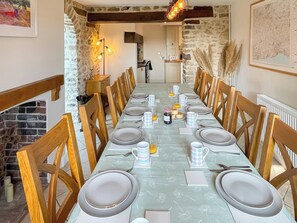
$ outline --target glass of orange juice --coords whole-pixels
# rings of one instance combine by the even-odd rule
[[[157,135],[151,135],[150,133],[149,137],[150,149],[150,154],[155,154],[157,152],[158,146],[158,140],[159,140]]]

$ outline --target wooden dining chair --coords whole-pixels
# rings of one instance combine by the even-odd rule
[[[198,66],[197,69],[195,76],[194,88],[193,89],[196,94],[200,94],[199,93],[202,81],[202,74],[203,72],[200,66]]]
[[[81,119],[82,125],[85,141],[89,162],[91,172],[93,171],[106,145],[108,141],[108,133],[106,124],[105,119],[103,106],[102,102],[101,97],[98,93],[95,93],[91,99],[85,104],[80,106],[79,110]]]
[[[121,95],[124,106],[126,105],[129,99],[129,97],[127,98],[126,96],[128,95],[126,91],[126,86],[124,76],[120,75],[122,76],[119,76],[117,80],[118,82],[121,93]]]
[[[235,87],[227,85],[222,80],[218,80],[217,86],[216,89],[214,102],[213,107],[213,114],[214,116],[225,129],[228,129],[228,126],[231,114],[232,105],[234,100],[235,88]]]
[[[282,121],[278,115],[273,113],[269,113],[265,135],[264,142],[262,149],[262,153],[260,161],[259,172],[262,177],[271,183],[274,187],[278,189],[285,183],[289,180],[292,191],[295,219],[297,222],[297,168],[294,168],[289,153],[292,155],[297,155],[297,131],[292,128]],[[284,162],[286,170],[278,175],[273,177],[272,180],[270,175],[275,148],[275,145],[277,145]]]
[[[214,90],[216,82],[216,78],[213,76],[212,76],[206,72],[203,72],[202,77],[201,87],[199,92],[199,96],[202,101],[207,107],[211,107],[211,105],[213,97]]]
[[[129,68],[127,71],[130,81],[131,88],[134,90],[136,86],[135,76],[134,75],[133,69],[134,68],[130,67]]]
[[[122,112],[124,108],[124,103],[123,103],[121,94],[119,89],[120,89],[118,82],[119,81],[116,81],[112,84],[114,85],[108,86],[106,87],[107,95],[110,108],[110,111],[112,119],[113,127],[115,127],[118,121],[118,116],[121,116]]]
[[[229,128],[229,132],[231,132],[236,138],[238,142],[243,135],[244,143],[244,147],[245,153],[247,157],[254,166],[256,165],[256,162],[259,144],[265,116],[266,112],[266,107],[261,105],[257,105],[243,96],[242,96],[240,91],[236,91],[234,100]]]
[[[24,147],[16,153],[20,170],[26,198],[31,220],[32,223],[48,223],[65,222],[69,213],[77,201],[78,193],[84,182],[81,163],[78,150],[77,142],[72,121],[71,114],[65,114],[59,122],[43,136],[32,144]],[[64,183],[68,189],[68,193],[61,206],[57,209],[56,204],[57,186],[58,180]],[[49,191],[47,203],[43,190],[38,171],[47,173],[51,175],[49,186]],[[64,149],[66,147],[71,171],[69,174],[60,168],[61,160],[64,153]],[[47,163],[47,158],[53,151],[55,154],[55,158],[53,164]]]

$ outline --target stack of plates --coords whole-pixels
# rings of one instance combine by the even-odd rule
[[[217,128],[201,128],[196,131],[195,135],[197,138],[197,139],[209,144],[219,146],[227,146],[232,145],[236,142],[236,138],[230,133],[227,131],[223,129]]]
[[[125,112],[125,114],[132,116],[141,116],[145,113],[144,112],[150,111],[150,109],[146,107],[134,106],[132,107],[126,108],[124,112]]]
[[[147,98],[148,96],[148,94],[146,93],[134,93],[133,95],[132,93],[132,98],[136,98],[140,99],[141,98]]]
[[[143,140],[144,136],[144,132],[141,130],[137,128],[122,128],[120,129],[116,129],[113,133],[110,139],[110,141],[118,145],[130,145],[135,144]]]
[[[116,170],[110,170],[98,174],[89,179],[84,185],[81,189],[78,196],[78,203],[80,207],[83,211],[89,215],[96,217],[107,217],[115,215],[123,211],[131,205],[135,199],[138,193],[139,188],[138,183],[134,177],[130,174],[124,171]]]
[[[217,176],[215,184],[218,192],[226,202],[238,209],[246,213],[253,215],[264,217],[268,217],[273,216],[279,213],[283,206],[283,201],[280,195],[276,189],[266,181],[262,178],[251,173],[243,171],[237,170],[229,170],[221,173]]]
[[[188,108],[187,106],[187,111],[192,112],[194,112],[198,114],[199,115],[205,115],[213,113],[211,112],[213,111],[209,108],[204,106],[189,106]]]
[[[184,94],[187,98],[188,99],[198,99],[199,97],[197,94],[193,93],[183,93],[183,96]]]

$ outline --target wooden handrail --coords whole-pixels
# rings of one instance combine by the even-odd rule
[[[34,82],[11,89],[4,91],[0,92],[0,111],[2,111],[6,109],[14,106],[20,103],[30,99],[34,97],[44,93],[48,91],[51,91],[51,97],[52,101],[55,101],[59,99],[59,96],[60,86],[64,85],[64,75],[56,75],[51,77]]]

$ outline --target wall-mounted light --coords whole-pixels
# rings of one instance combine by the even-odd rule
[[[187,0],[172,0],[170,3],[166,13],[166,17],[168,20],[172,20],[179,16],[183,11],[186,7],[187,4],[186,3]]]
[[[113,52],[111,48],[105,45],[105,38],[103,38],[98,41],[97,41],[96,45],[100,47],[102,44],[102,49],[98,56],[98,60],[103,63],[103,74],[105,74],[105,60],[106,60],[105,56],[106,54],[111,55]]]

